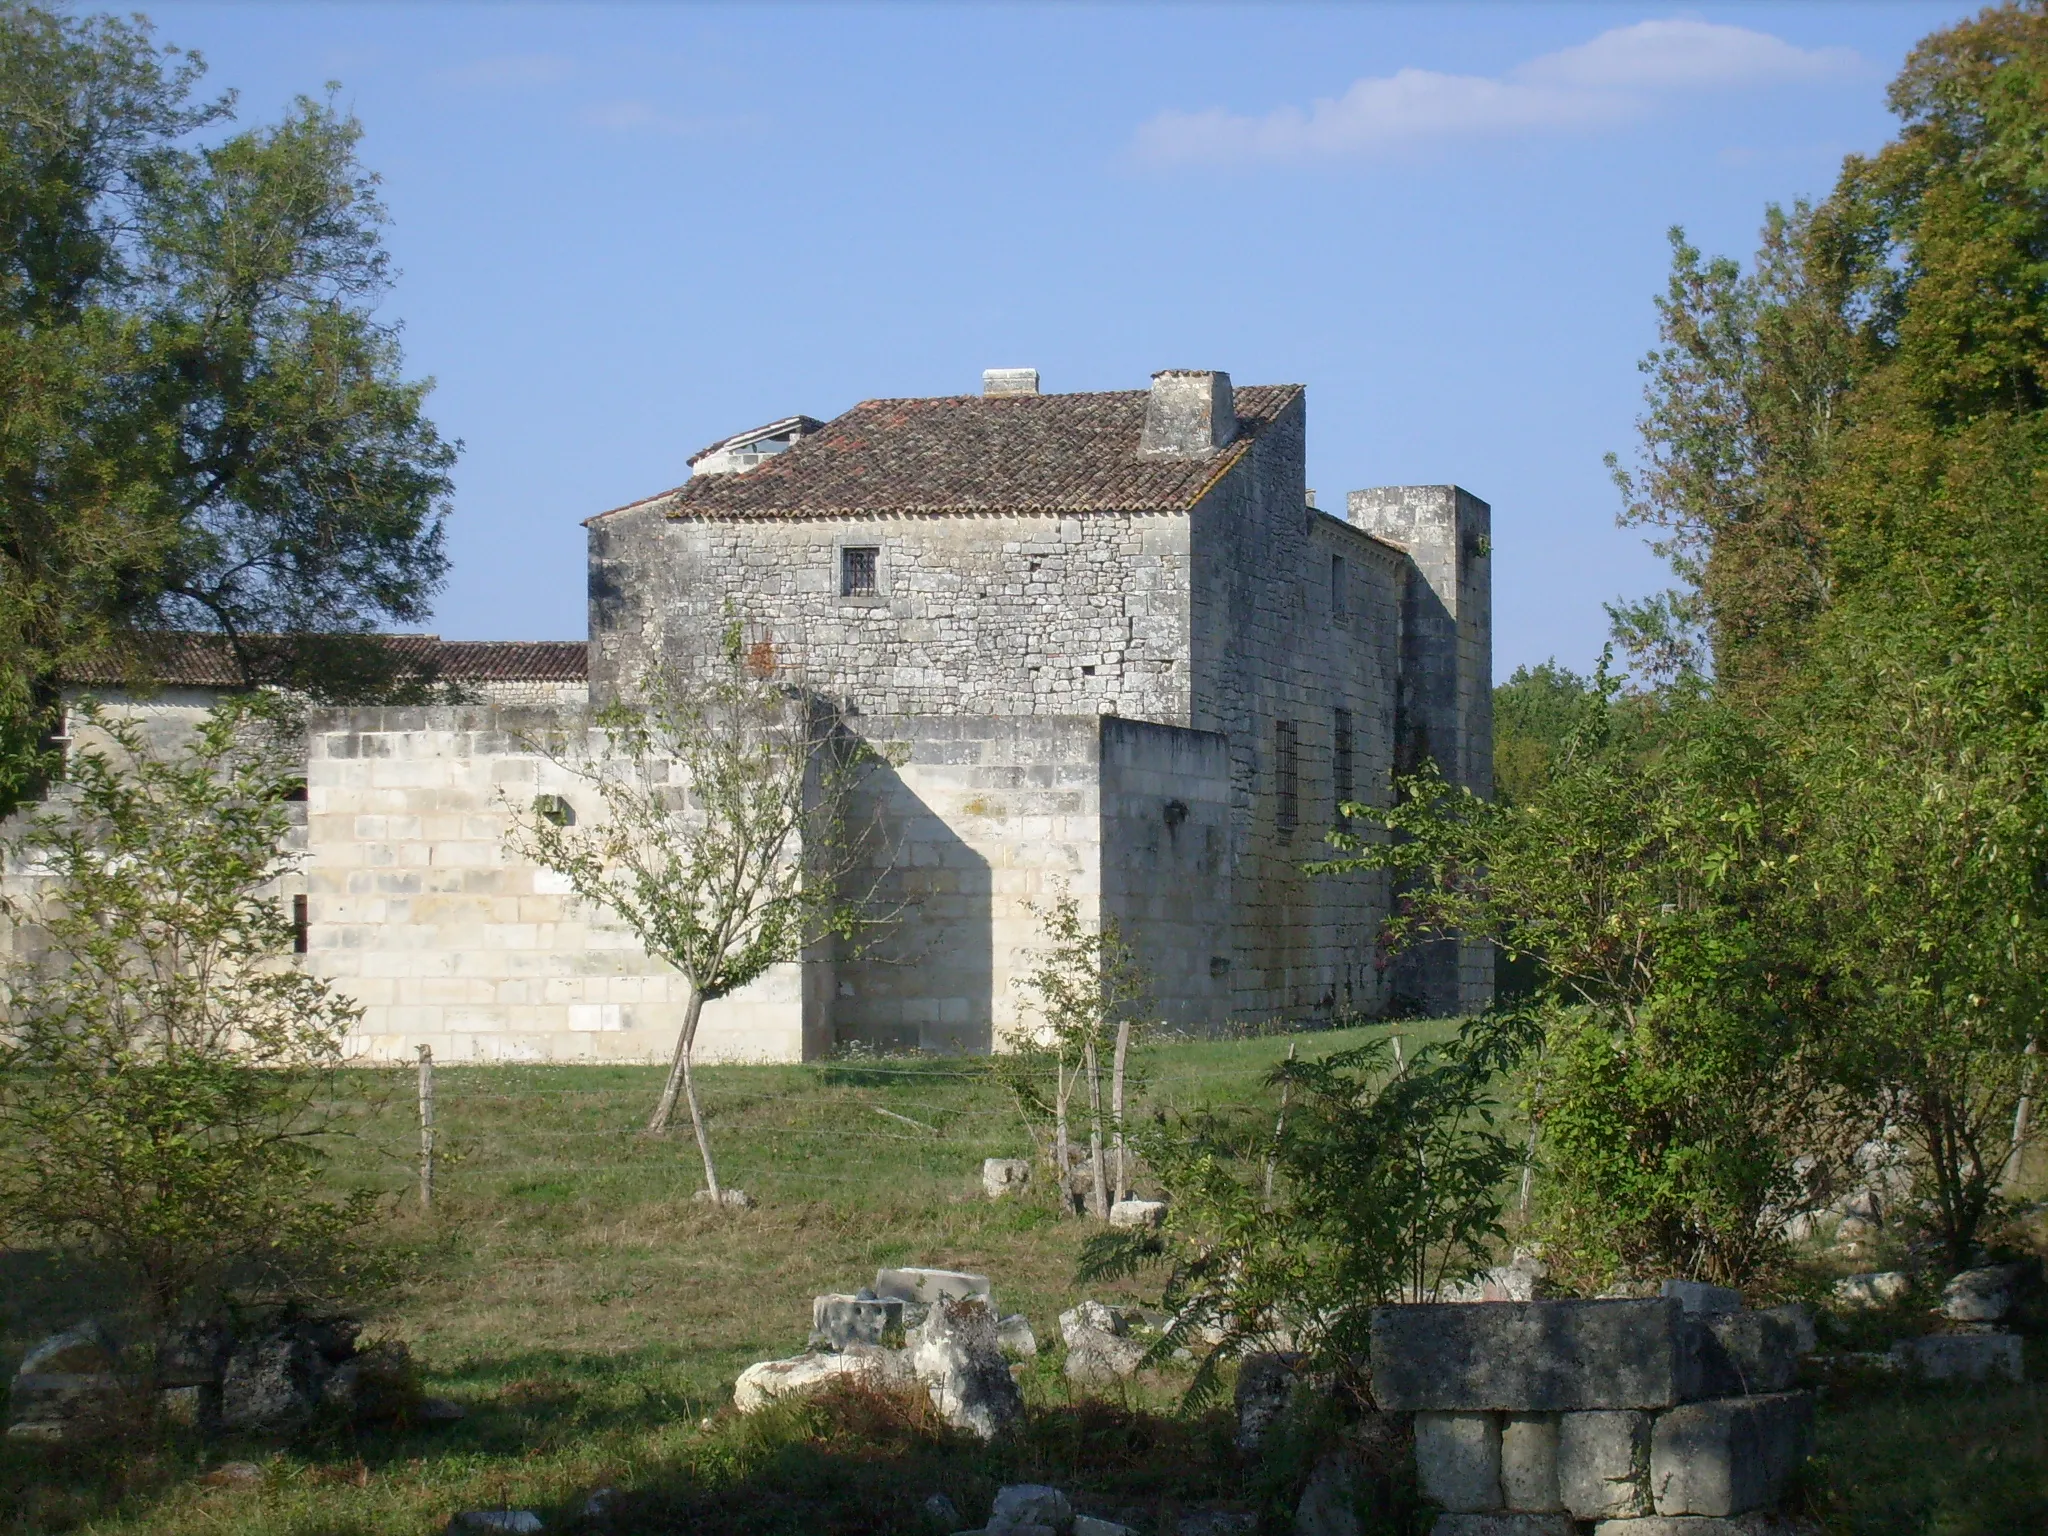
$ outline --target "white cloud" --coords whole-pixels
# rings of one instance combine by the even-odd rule
[[[1498,77],[1452,74],[1412,68],[1356,81],[1342,97],[1318,99],[1307,109],[1285,105],[1261,116],[1167,110],[1139,127],[1134,147],[1140,159],[1154,163],[1216,163],[1374,157],[1426,143],[1600,127],[1632,120],[1652,110],[1659,96],[1677,91],[1750,88],[1838,74],[1859,66],[1860,57],[1847,48],[1803,49],[1774,36],[1735,26],[1688,20],[1664,20],[1612,29],[1586,42],[1530,60]]]

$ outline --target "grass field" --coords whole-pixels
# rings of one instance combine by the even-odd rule
[[[998,1482],[1042,1478],[1079,1492],[1082,1507],[1167,1531],[1178,1510],[1214,1502],[1257,1508],[1265,1490],[1230,1454],[1224,1417],[1179,1418],[1174,1380],[1152,1380],[1111,1401],[1070,1396],[1051,1351],[1025,1382],[1035,1424],[1023,1441],[991,1453],[940,1430],[925,1414],[860,1402],[738,1419],[727,1411],[732,1377],[749,1362],[799,1351],[815,1293],[859,1287],[882,1265],[929,1264],[989,1272],[1002,1310],[1025,1312],[1044,1342],[1057,1341],[1056,1315],[1082,1295],[1071,1275],[1087,1224],[1060,1219],[1049,1200],[985,1201],[977,1177],[983,1157],[1028,1155],[1033,1139],[1003,1090],[970,1062],[888,1060],[706,1070],[702,1077],[725,1180],[759,1199],[756,1211],[715,1213],[689,1200],[701,1179],[688,1133],[662,1141],[639,1135],[660,1075],[648,1068],[443,1067],[436,1082],[442,1153],[435,1211],[422,1217],[412,1196],[410,1075],[364,1076],[365,1108],[343,1160],[392,1193],[388,1242],[406,1257],[406,1278],[367,1310],[371,1336],[404,1339],[424,1366],[430,1391],[462,1401],[468,1418],[437,1430],[315,1439],[291,1448],[156,1441],[54,1459],[15,1445],[0,1451],[0,1529],[298,1536],[434,1532],[458,1508],[537,1508],[564,1530],[594,1488],[619,1488],[616,1530],[658,1532],[928,1532],[922,1500],[945,1490],[973,1521]],[[1929,1396],[1873,1383],[1833,1389],[1824,1407],[1812,1503],[1840,1533],[1986,1533],[2048,1529],[2048,1397],[2040,1387]],[[1157,1046],[1147,1056],[1147,1109],[1257,1102],[1286,1037]],[[0,1367],[105,1296],[93,1279],[38,1253],[9,1250],[0,1261]],[[203,1481],[208,1467],[231,1458],[262,1463],[260,1484],[217,1488]],[[1303,1052],[1339,1049],[1358,1034],[1298,1036]]]

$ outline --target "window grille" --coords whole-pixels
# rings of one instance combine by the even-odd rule
[[[1290,836],[1297,826],[1299,819],[1299,783],[1296,727],[1290,722],[1280,721],[1275,726],[1276,766],[1276,828],[1283,839]]]
[[[309,897],[303,893],[292,897],[293,951],[303,955],[309,951]]]
[[[1339,806],[1354,799],[1352,714],[1348,709],[1337,709],[1334,714],[1332,760],[1334,800]]]
[[[844,547],[841,552],[841,593],[842,597],[871,596],[876,594],[879,547]]]

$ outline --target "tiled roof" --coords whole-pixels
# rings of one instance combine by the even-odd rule
[[[587,676],[587,644],[582,641],[495,642],[450,642],[433,635],[401,634],[373,637],[401,658],[436,680],[450,682],[582,682]],[[160,686],[235,687],[243,678],[224,637],[208,633],[164,632],[149,637],[145,670]],[[115,659],[70,670],[61,681],[77,685],[119,685],[132,677]],[[272,637],[250,637],[250,644],[259,648]]]
[[[1004,512],[1181,511],[1191,506],[1301,392],[1299,385],[1243,386],[1233,394],[1240,428],[1236,440],[1208,459],[1140,458],[1137,451],[1149,393],[1145,391],[895,399],[863,401],[758,468],[743,473],[699,476],[672,490],[630,505],[635,508],[661,507],[670,517],[715,519]]]

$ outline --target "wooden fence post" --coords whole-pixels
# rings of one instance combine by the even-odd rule
[[[420,1125],[419,1197],[422,1210],[431,1210],[433,1197],[435,1141],[433,1059],[430,1046],[423,1044],[418,1047],[418,1109]]]

